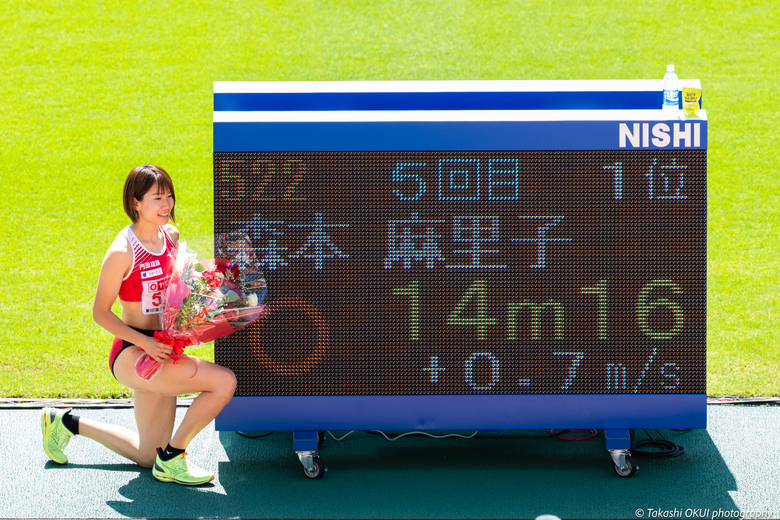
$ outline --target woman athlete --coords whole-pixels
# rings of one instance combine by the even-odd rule
[[[63,452],[72,435],[80,435],[94,440],[143,467],[152,468],[153,476],[161,481],[190,485],[205,484],[214,479],[213,475],[191,464],[186,458],[185,450],[192,439],[213,420],[234,395],[237,380],[231,370],[197,358],[186,357],[194,363],[167,363],[173,348],[155,340],[152,333],[160,328],[161,299],[178,239],[178,230],[168,222],[174,221],[175,194],[171,177],[161,168],[152,164],[133,168],[126,180],[124,190],[124,208],[133,223],[119,233],[103,259],[93,310],[94,321],[115,336],[109,357],[109,365],[115,378],[134,391],[134,410],[138,432],[77,417],[69,410],[46,408],[42,411],[44,450],[55,463],[64,464],[69,460]],[[136,374],[135,363],[145,353],[164,365],[154,380],[146,381]],[[199,392],[175,433],[174,426],[177,395]],[[110,310],[118,296],[122,307],[121,319]]]

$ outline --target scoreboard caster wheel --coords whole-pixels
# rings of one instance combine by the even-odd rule
[[[622,467],[617,464],[614,465],[614,468],[617,475],[623,478],[629,478],[633,476],[636,472],[638,468],[635,459],[629,455],[625,455],[625,463]]]
[[[311,459],[313,467],[310,469],[305,466],[303,467],[303,471],[306,476],[311,479],[321,479],[327,469],[324,465],[319,457],[316,456]]]

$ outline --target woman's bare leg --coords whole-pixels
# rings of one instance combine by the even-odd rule
[[[124,457],[144,467],[150,468],[155,464],[157,447],[165,448],[169,443],[173,448],[186,449],[193,438],[215,418],[226,404],[232,399],[236,385],[235,375],[228,369],[196,358],[186,357],[178,364],[174,365],[172,361],[166,361],[161,371],[153,381],[145,381],[135,373],[135,361],[144,354],[139,350],[125,349],[114,362],[114,373],[120,382],[135,391],[135,416],[138,433],[123,427],[94,421],[83,417],[79,418],[79,434],[96,441]],[[173,435],[177,395],[201,392],[188,409],[179,427]]]
[[[179,395],[200,392],[188,409],[180,425],[170,440],[170,445],[175,448],[186,449],[192,439],[213,420],[232,398],[236,388],[236,378],[231,370],[203,360],[186,356],[177,365],[169,360],[165,362],[161,371],[152,381],[144,381],[135,372],[135,362],[144,352],[127,350],[115,360],[114,371],[119,381],[138,392],[171,397],[175,406],[175,398]],[[139,421],[139,431],[142,446],[146,444],[147,434]],[[165,447],[166,443],[161,442],[162,437],[153,439],[149,437],[148,442],[159,442],[156,446]]]
[[[170,441],[174,425],[175,415],[176,397],[162,396],[136,391],[135,396],[135,416],[139,434],[123,427],[94,421],[84,417],[79,418],[79,434],[96,441],[122,456],[144,467],[151,468],[155,462],[157,446],[165,447]]]
[[[134,393],[135,405],[135,417],[139,435],[139,449],[146,464],[140,464],[145,467],[152,467],[156,459],[156,447],[165,448],[171,439],[175,422],[176,406],[176,396],[162,396],[149,393],[136,389]]]

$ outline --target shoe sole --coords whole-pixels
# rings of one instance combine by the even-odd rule
[[[193,482],[188,482],[179,480],[166,474],[161,472],[155,467],[152,472],[154,477],[159,481],[164,482],[171,482],[176,483],[181,485],[192,486],[196,486],[206,484],[214,480],[215,476],[213,474],[208,480]]]
[[[48,420],[50,417],[51,412],[51,408],[44,408],[43,411],[41,421],[42,430],[44,442],[43,441],[44,449],[45,453],[49,456],[52,461],[58,464],[63,465],[67,464],[68,461],[66,457],[65,462],[61,462],[56,459],[48,449],[48,439],[52,423]]]

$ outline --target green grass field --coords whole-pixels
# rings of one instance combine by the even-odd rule
[[[780,15],[773,1],[681,2],[596,0],[551,2],[543,1],[270,1],[121,2],[117,0],[77,2],[13,0],[2,12],[0,146],[0,179],[5,190],[0,206],[0,267],[6,274],[0,287],[0,397],[117,397],[130,395],[106,369],[110,335],[91,321],[91,308],[102,256],[117,232],[127,223],[121,208],[122,182],[132,167],[149,162],[164,166],[176,180],[178,227],[193,249],[208,255],[212,230],[212,82],[244,80],[591,79],[662,78],[667,63],[674,63],[681,78],[701,78],[709,118],[708,187],[708,394],[713,395],[780,395],[780,315],[777,232],[780,219],[780,179],[777,156],[780,97]],[[209,358],[213,353],[204,346],[193,353]]]

